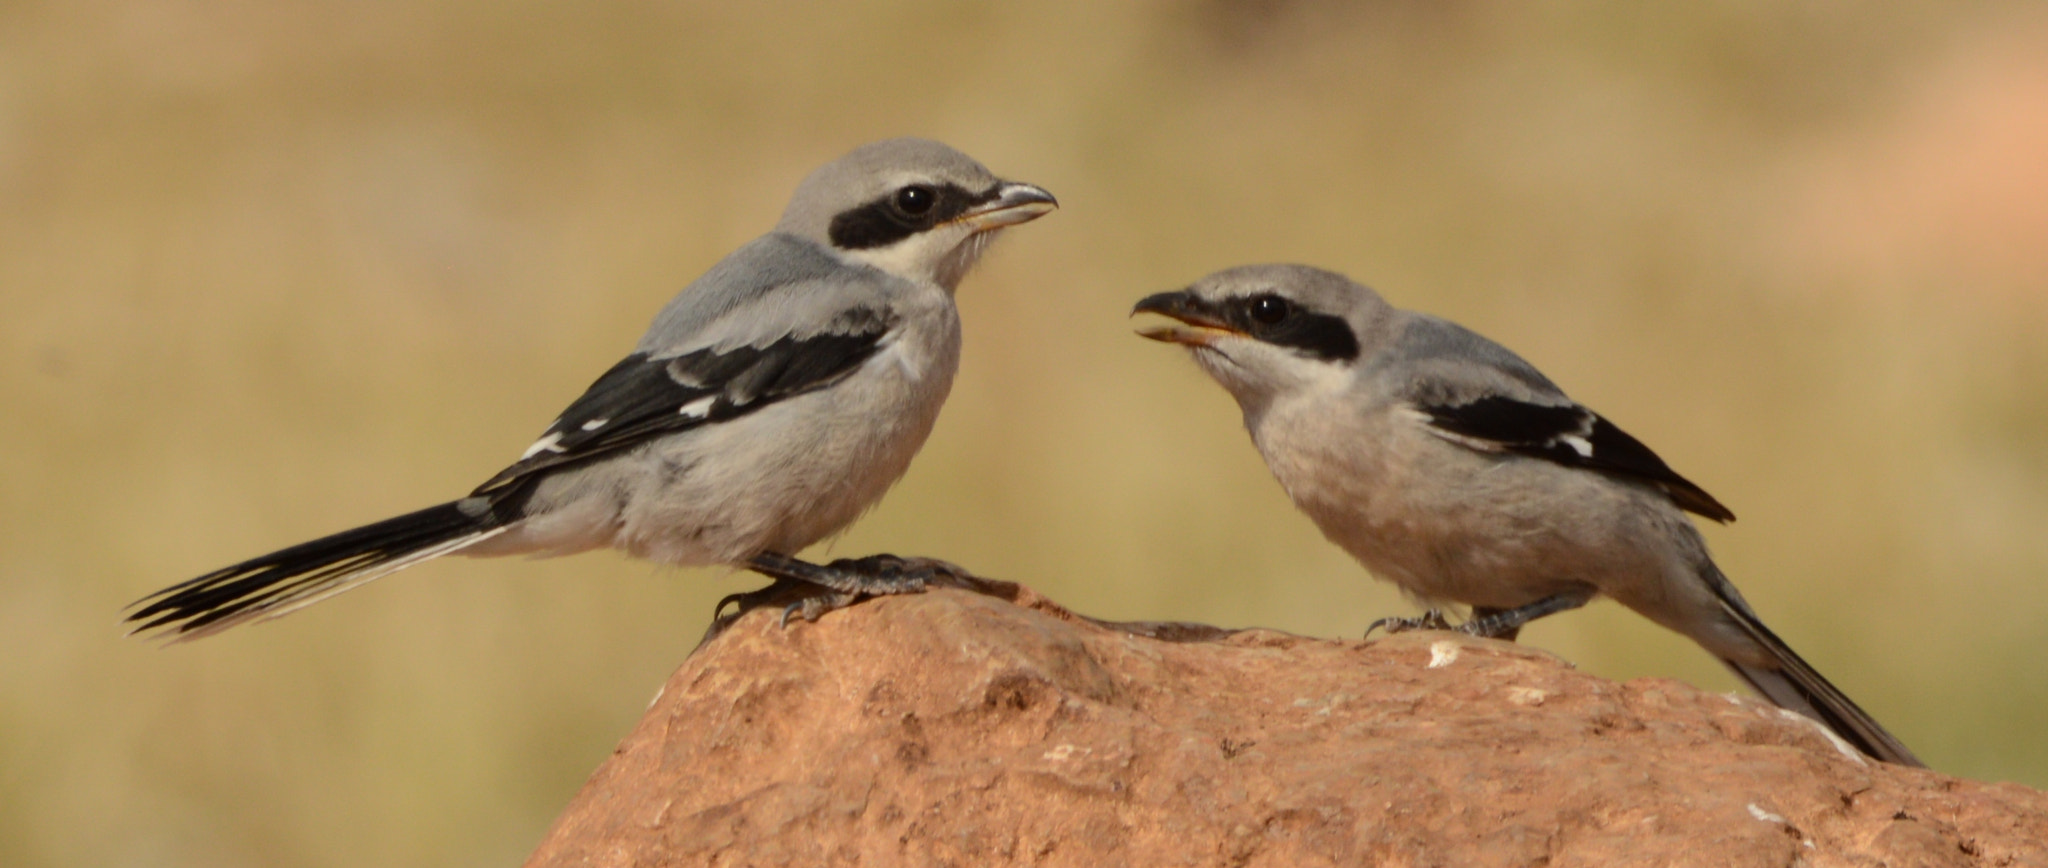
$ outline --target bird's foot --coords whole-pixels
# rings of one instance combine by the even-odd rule
[[[812,623],[825,614],[870,597],[922,592],[935,585],[972,587],[973,577],[965,569],[941,560],[916,557],[905,558],[886,554],[838,560],[820,565],[773,553],[763,553],[750,560],[748,567],[775,580],[769,587],[757,591],[728,595],[715,608],[714,631],[752,608],[772,603],[784,606],[781,622],[785,627],[792,614]],[[738,608],[729,619],[716,613],[723,612],[727,604],[737,604]]]
[[[1455,628],[1460,632],[1477,637],[1497,639],[1510,642],[1517,641],[1523,621],[1516,620],[1515,610],[1473,606],[1469,620]]]
[[[1571,593],[1559,593],[1510,610],[1474,606],[1473,617],[1457,628],[1461,632],[1478,637],[1515,641],[1522,626],[1538,618],[1583,606],[1591,594]]]
[[[721,634],[740,618],[752,610],[766,606],[779,606],[782,610],[778,624],[785,628],[792,614],[802,617],[807,621],[815,621],[825,613],[850,605],[859,598],[855,595],[838,592],[801,580],[777,577],[769,586],[753,591],[730,594],[718,601],[714,608],[714,618],[700,642],[700,646]],[[728,606],[734,606],[732,613],[724,613]]]
[[[936,559],[882,554],[859,558],[840,559],[820,565],[773,553],[763,553],[749,561],[749,568],[773,578],[802,581],[841,593],[865,596],[880,596],[922,592],[933,584],[957,585],[971,577],[967,571],[953,564]]]
[[[714,633],[747,612],[766,605],[779,605],[783,607],[781,623],[785,627],[792,613],[814,622],[824,614],[849,605],[857,599],[857,595],[835,591],[801,580],[776,577],[771,585],[755,591],[730,594],[720,599],[714,607]],[[723,614],[728,605],[736,607],[730,615]]]
[[[824,567],[854,577],[860,594],[873,596],[921,592],[934,585],[954,584],[967,575],[966,571],[947,562],[929,558],[913,557],[906,558],[888,554],[878,554],[860,558],[834,560]]]
[[[792,614],[799,616],[807,623],[815,622],[825,614],[851,605],[861,599],[861,595],[819,590],[804,596],[784,607],[778,622],[779,627],[786,629]]]
[[[1389,635],[1417,630],[1448,630],[1452,628],[1440,609],[1431,609],[1416,617],[1384,617],[1375,621],[1369,625],[1362,638],[1369,639],[1374,632],[1384,628]]]

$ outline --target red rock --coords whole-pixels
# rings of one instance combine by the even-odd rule
[[[782,630],[773,612],[751,612],[687,660],[612,758],[594,774],[529,861],[528,866],[805,865],[1513,866],[1528,865],[2048,866],[2048,794],[1875,763],[1842,750],[1816,725],[1761,703],[1654,678],[1618,683],[1580,673],[1551,655],[1511,644],[1422,631],[1364,643],[1178,625],[1109,625],[1076,616],[1016,586],[999,586],[1014,602],[957,590],[875,600]]]

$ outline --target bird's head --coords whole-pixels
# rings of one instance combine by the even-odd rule
[[[1138,329],[1144,337],[1188,346],[1198,364],[1236,397],[1248,413],[1285,395],[1348,383],[1365,346],[1375,341],[1395,311],[1377,293],[1338,274],[1301,265],[1252,265],[1212,273],[1184,289],[1151,295],[1138,302],[1132,314],[1157,314],[1169,320]]]
[[[977,161],[941,143],[919,138],[898,138],[864,145],[811,173],[797,188],[776,229],[826,245],[846,258],[907,279],[935,282],[951,293],[999,229],[1038,218],[1058,207],[1056,199],[1041,187],[999,179]]]

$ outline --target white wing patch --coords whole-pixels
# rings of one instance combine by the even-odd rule
[[[1560,436],[1557,440],[1570,447],[1583,458],[1591,458],[1594,453],[1594,447],[1586,437],[1576,434]]]
[[[527,460],[544,451],[559,453],[565,451],[559,444],[563,436],[561,432],[551,432],[536,441],[523,452],[520,458],[521,461]]]
[[[594,431],[602,427],[609,422],[609,418],[599,417],[583,423],[580,427],[582,431],[587,432]]]
[[[680,407],[679,411],[681,415],[697,418],[707,418],[710,410],[716,400],[716,396],[707,396],[688,402]]]

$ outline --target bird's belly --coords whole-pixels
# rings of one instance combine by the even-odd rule
[[[669,448],[650,448],[639,457],[656,465],[648,476],[663,483],[634,493],[623,507],[615,545],[639,557],[674,564],[739,563],[764,550],[793,554],[844,529],[874,504],[901,477],[931,431],[950,386],[957,359],[957,344],[920,356],[898,345],[883,349],[846,382],[777,403]]]
[[[1383,497],[1374,503],[1355,503],[1350,509],[1314,499],[1300,503],[1328,538],[1352,555],[1376,577],[1396,584],[1409,593],[1427,601],[1511,608],[1553,594],[1573,584],[1543,570],[1548,546],[1541,530],[1516,528],[1498,516],[1474,517],[1469,510],[1429,511],[1441,505],[1391,509]]]
[[[1654,567],[1629,555],[1630,545],[1614,538],[1621,529],[1619,503],[1597,502],[1606,495],[1597,487],[1513,478],[1513,473],[1550,473],[1550,468],[1529,462],[1504,462],[1480,453],[1432,452],[1433,460],[1418,460],[1404,449],[1441,450],[1442,443],[1403,443],[1395,432],[1365,451],[1334,461],[1313,449],[1279,450],[1285,457],[1268,454],[1269,463],[1297,506],[1313,519],[1326,537],[1359,560],[1370,572],[1427,601],[1512,609],[1555,594],[1601,588],[1611,571]],[[1594,498],[1565,511],[1556,502],[1536,502],[1520,493],[1530,491]]]

